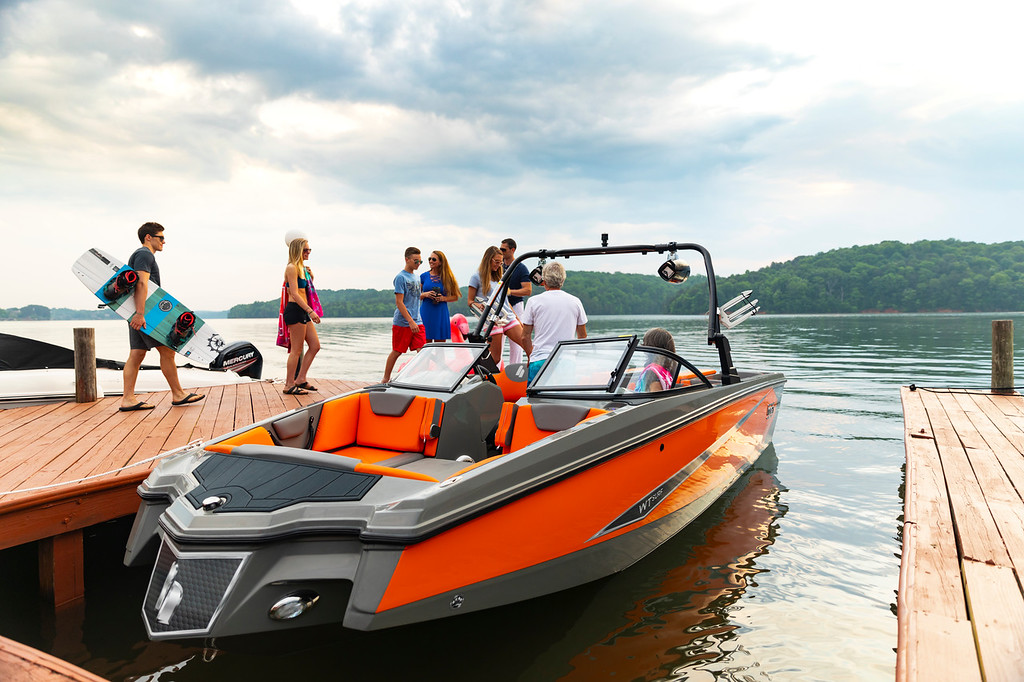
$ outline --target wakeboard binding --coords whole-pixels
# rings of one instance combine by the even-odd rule
[[[187,311],[180,314],[168,335],[168,339],[174,348],[178,347],[191,336],[194,330],[195,316],[192,312]]]
[[[108,282],[103,291],[104,297],[109,301],[117,301],[133,291],[139,279],[136,271],[129,269],[120,272]]]

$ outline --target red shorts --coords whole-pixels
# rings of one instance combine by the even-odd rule
[[[393,325],[392,330],[392,348],[394,352],[403,353],[409,350],[416,351],[423,347],[425,343],[425,327],[421,324],[417,326],[417,331],[414,335],[410,327],[406,326]]]

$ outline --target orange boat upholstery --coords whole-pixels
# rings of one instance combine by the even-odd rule
[[[495,445],[501,448],[503,453],[514,452],[554,433],[570,428],[587,419],[607,412],[607,410],[580,405],[552,404],[519,405],[515,403],[505,402],[503,407],[495,434]]]
[[[503,370],[493,375],[495,382],[502,392],[504,401],[509,402],[514,402],[525,397],[528,383],[528,368],[526,364],[517,364],[515,365],[506,365]]]
[[[312,446],[313,450],[343,454],[370,463],[387,459],[399,453],[419,453],[426,456],[435,455],[443,410],[443,401],[407,394],[396,394],[384,392],[369,392],[342,397],[324,403]]]
[[[240,444],[283,445],[340,454],[357,459],[366,464],[377,464],[403,453],[414,453],[425,456],[435,455],[444,404],[440,400],[405,394],[371,392],[345,396],[327,401],[321,406],[320,415],[310,444],[307,424],[312,424],[312,416],[305,412],[290,415],[270,424],[273,434],[266,427],[258,426],[218,442],[204,446],[207,451],[227,453]]]
[[[678,376],[676,380],[676,386],[686,386],[699,384],[701,383],[693,373],[686,373],[688,374]],[[712,376],[718,372],[714,369],[701,370],[701,373],[706,377]]]
[[[225,453],[230,453],[235,446],[246,444],[271,445],[277,445],[270,433],[266,428],[259,426],[248,430],[231,437],[215,443],[205,445],[204,449],[211,452]]]

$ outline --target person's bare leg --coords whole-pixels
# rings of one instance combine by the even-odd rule
[[[183,400],[188,394],[181,386],[177,371],[175,351],[167,346],[156,346],[160,357],[160,368],[168,384],[171,391],[173,401],[177,402]]]
[[[300,359],[303,355],[303,345],[306,334],[306,329],[307,325],[304,323],[289,325],[289,336],[291,344],[286,365],[286,371],[285,390],[291,389],[297,382],[296,377],[300,362]]]
[[[307,373],[316,355],[321,347],[316,329],[313,323],[306,324],[305,337],[306,347],[295,383],[301,385],[307,383]]]
[[[140,402],[135,393],[135,387],[139,371],[142,363],[146,355],[147,351],[142,349],[131,349],[122,372],[123,386],[122,407],[131,407]]]
[[[502,360],[501,355],[504,336],[503,334],[495,334],[490,337],[489,343],[490,345],[490,353],[496,364],[500,367]]]
[[[401,352],[392,350],[388,356],[386,362],[384,374],[383,383],[388,383],[391,379],[391,374],[395,364],[396,364],[397,360],[402,354]]]

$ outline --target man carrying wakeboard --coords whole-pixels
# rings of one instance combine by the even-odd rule
[[[141,331],[146,327],[144,312],[148,291],[148,284],[151,279],[157,286],[161,284],[155,253],[163,250],[165,242],[163,225],[153,222],[147,222],[138,229],[138,238],[143,245],[129,257],[128,266],[138,274],[138,281],[133,292],[136,311],[128,320],[130,351],[123,370],[123,393],[120,411],[154,410],[154,405],[138,399],[135,393],[135,385],[143,360],[150,349],[157,348],[160,358],[160,367],[172,393],[172,405],[179,406],[195,403],[203,399],[204,395],[185,391],[182,387],[178,376],[174,350],[158,342]]]

